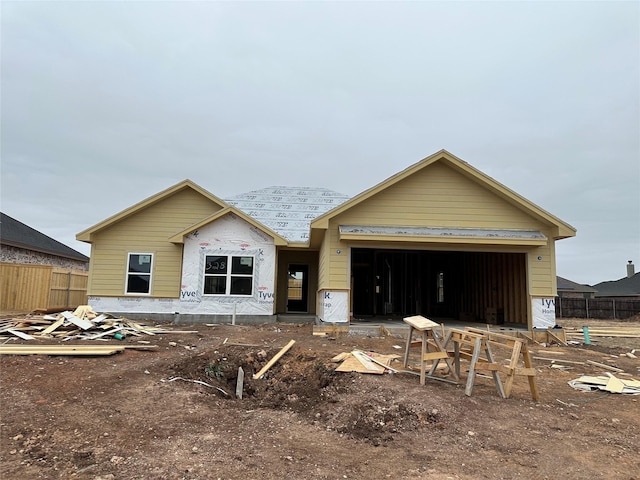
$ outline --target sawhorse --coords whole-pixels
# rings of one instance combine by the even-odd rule
[[[434,329],[441,326],[437,323],[419,315],[403,318],[404,322],[408,324],[409,330],[407,337],[406,346],[403,364],[406,369],[408,362],[410,349],[412,345],[412,338],[415,331],[420,332],[421,353],[420,360],[420,384],[424,386],[426,377],[426,366],[427,362],[433,362],[428,375],[433,375],[437,366],[438,360],[445,360],[450,372],[457,378],[457,374],[454,372],[452,363],[450,358],[442,343],[442,339]]]
[[[470,362],[468,375],[465,390],[467,396],[471,395],[477,372],[490,372],[496,385],[498,392],[502,398],[509,398],[516,375],[527,376],[532,397],[534,401],[539,401],[539,395],[535,379],[535,369],[532,364],[526,344],[522,339],[517,338],[506,335],[468,327],[463,330],[455,329],[449,329],[443,345],[445,349],[453,343],[454,371],[459,379],[460,373],[460,359],[464,358]],[[492,345],[506,348],[510,351],[509,364],[505,365],[496,362],[492,350]],[[524,368],[517,367],[521,354],[524,362]],[[506,380],[503,385],[500,377],[500,373],[506,374]],[[432,368],[436,368],[438,360],[436,360]],[[484,352],[486,359],[480,356]]]

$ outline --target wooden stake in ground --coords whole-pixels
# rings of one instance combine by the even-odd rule
[[[296,340],[291,340],[288,344],[279,351],[264,367],[257,373],[252,376],[254,380],[259,378],[264,375],[268,369],[272,367],[287,351],[292,347]]]
[[[236,386],[236,396],[238,399],[242,399],[243,393],[244,375],[244,371],[241,366],[238,369],[237,383]]]

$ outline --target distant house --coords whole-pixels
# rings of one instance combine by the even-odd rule
[[[630,261],[627,267],[627,276],[618,280],[601,282],[593,287],[597,290],[596,297],[614,297],[620,299],[640,299],[640,272],[635,273],[634,266]]]
[[[187,179],[134,205],[75,235],[78,240],[92,244],[89,302],[96,310],[148,316],[178,322],[227,321],[237,315],[241,322],[263,322],[281,315],[305,314],[325,322],[348,322],[351,318],[396,317],[419,314],[442,319],[471,318],[480,322],[498,314],[507,323],[529,325],[556,323],[553,305],[556,296],[555,241],[576,235],[574,228],[443,149],[350,199],[327,189],[272,187],[223,200]]]
[[[89,257],[5,214],[0,212],[0,307],[3,311],[28,312],[37,309],[65,309],[86,303],[87,299],[86,293],[88,277]]]
[[[567,279],[557,276],[557,287],[558,297],[565,298],[587,298],[591,299],[595,297],[597,292],[597,289],[584,284],[579,284]]]
[[[0,213],[0,261],[10,263],[48,265],[75,270],[88,270],[89,262],[89,257],[36,230],[4,213]]]

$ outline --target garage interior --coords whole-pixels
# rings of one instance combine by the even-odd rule
[[[369,248],[353,248],[351,252],[352,311],[354,319],[361,320],[387,318],[399,318],[412,315],[421,315],[431,318],[494,324],[527,324],[526,253],[375,249]]]

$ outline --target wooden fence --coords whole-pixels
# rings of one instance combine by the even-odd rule
[[[87,294],[88,272],[84,271],[66,269],[47,265],[0,263],[0,307],[1,311],[22,312],[30,312],[36,309],[70,309],[87,303]]]
[[[594,299],[557,297],[555,304],[557,318],[582,318],[605,319],[626,319],[640,314],[640,299],[598,298]]]

